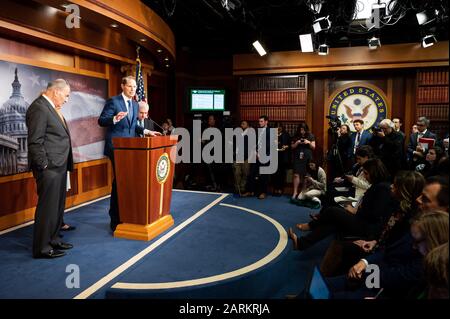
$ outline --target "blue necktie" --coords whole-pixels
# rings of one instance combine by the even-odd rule
[[[133,110],[131,102],[131,100],[128,100],[128,118],[131,124],[132,121],[133,111]]]

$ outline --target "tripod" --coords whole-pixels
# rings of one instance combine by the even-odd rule
[[[338,146],[338,139],[339,137],[337,132],[331,128],[329,128],[329,133],[331,134],[332,140],[332,145],[329,150],[327,154],[327,159],[329,162],[334,164],[333,166],[339,174],[336,174],[336,176],[341,175],[344,173],[344,167],[341,156]]]

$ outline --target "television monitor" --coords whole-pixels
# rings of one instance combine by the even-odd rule
[[[190,111],[225,111],[225,89],[190,89]]]

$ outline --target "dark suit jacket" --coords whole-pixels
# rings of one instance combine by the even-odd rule
[[[372,134],[365,130],[363,130],[360,137],[360,141],[358,146],[367,145],[368,145],[372,137]],[[356,140],[357,132],[353,132],[351,136],[351,145],[349,150],[349,154],[353,154],[353,152],[355,145]]]
[[[392,131],[392,133],[385,136],[382,140],[380,147],[379,152],[376,152],[385,165],[391,175],[392,179],[396,174],[402,167],[403,151],[403,137],[399,132]]]
[[[414,133],[410,135],[410,137],[407,151],[408,159],[411,160],[412,160],[413,156],[413,153],[416,149],[417,145],[418,133]],[[428,128],[427,130],[423,137],[426,138],[430,138],[435,139],[435,146],[437,142],[438,142],[436,134],[432,133]]]
[[[28,130],[28,158],[30,166],[33,170],[42,170],[47,166],[48,169],[59,167],[67,164],[67,170],[72,171],[73,167],[73,159],[70,134],[67,128],[63,123],[53,106],[41,95],[30,105],[26,113],[26,123]]]
[[[383,226],[387,219],[397,207],[397,205],[391,194],[390,183],[384,182],[383,183],[373,184],[365,193],[361,203],[355,216],[357,219],[361,219],[363,225],[366,225],[365,234],[367,234],[367,240],[378,239],[381,233]]]
[[[142,124],[145,126],[141,126],[140,123],[139,119],[137,119],[137,125],[143,127],[145,129],[153,131],[155,130],[154,128],[154,124],[151,120],[147,119],[144,119],[144,123]],[[145,135],[141,134],[139,136],[143,137]]]
[[[409,232],[399,239],[399,240],[367,257],[366,258],[369,264],[377,264],[380,268],[380,285],[385,288],[387,294],[399,298],[420,282],[423,275],[423,258],[417,250],[413,248],[413,239]]]
[[[105,145],[104,154],[112,159],[113,153],[112,137],[135,137],[143,134],[143,128],[137,125],[136,115],[138,114],[138,103],[132,100],[133,114],[131,121],[126,117],[117,123],[113,124],[113,117],[122,111],[127,113],[127,109],[122,94],[110,98],[106,103],[98,120],[98,124],[103,127],[107,127],[107,130],[105,138]]]

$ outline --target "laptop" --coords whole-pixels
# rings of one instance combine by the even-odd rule
[[[318,266],[314,266],[314,267],[306,284],[305,291],[305,297],[308,299],[330,299],[331,294],[322,274],[321,273]]]

